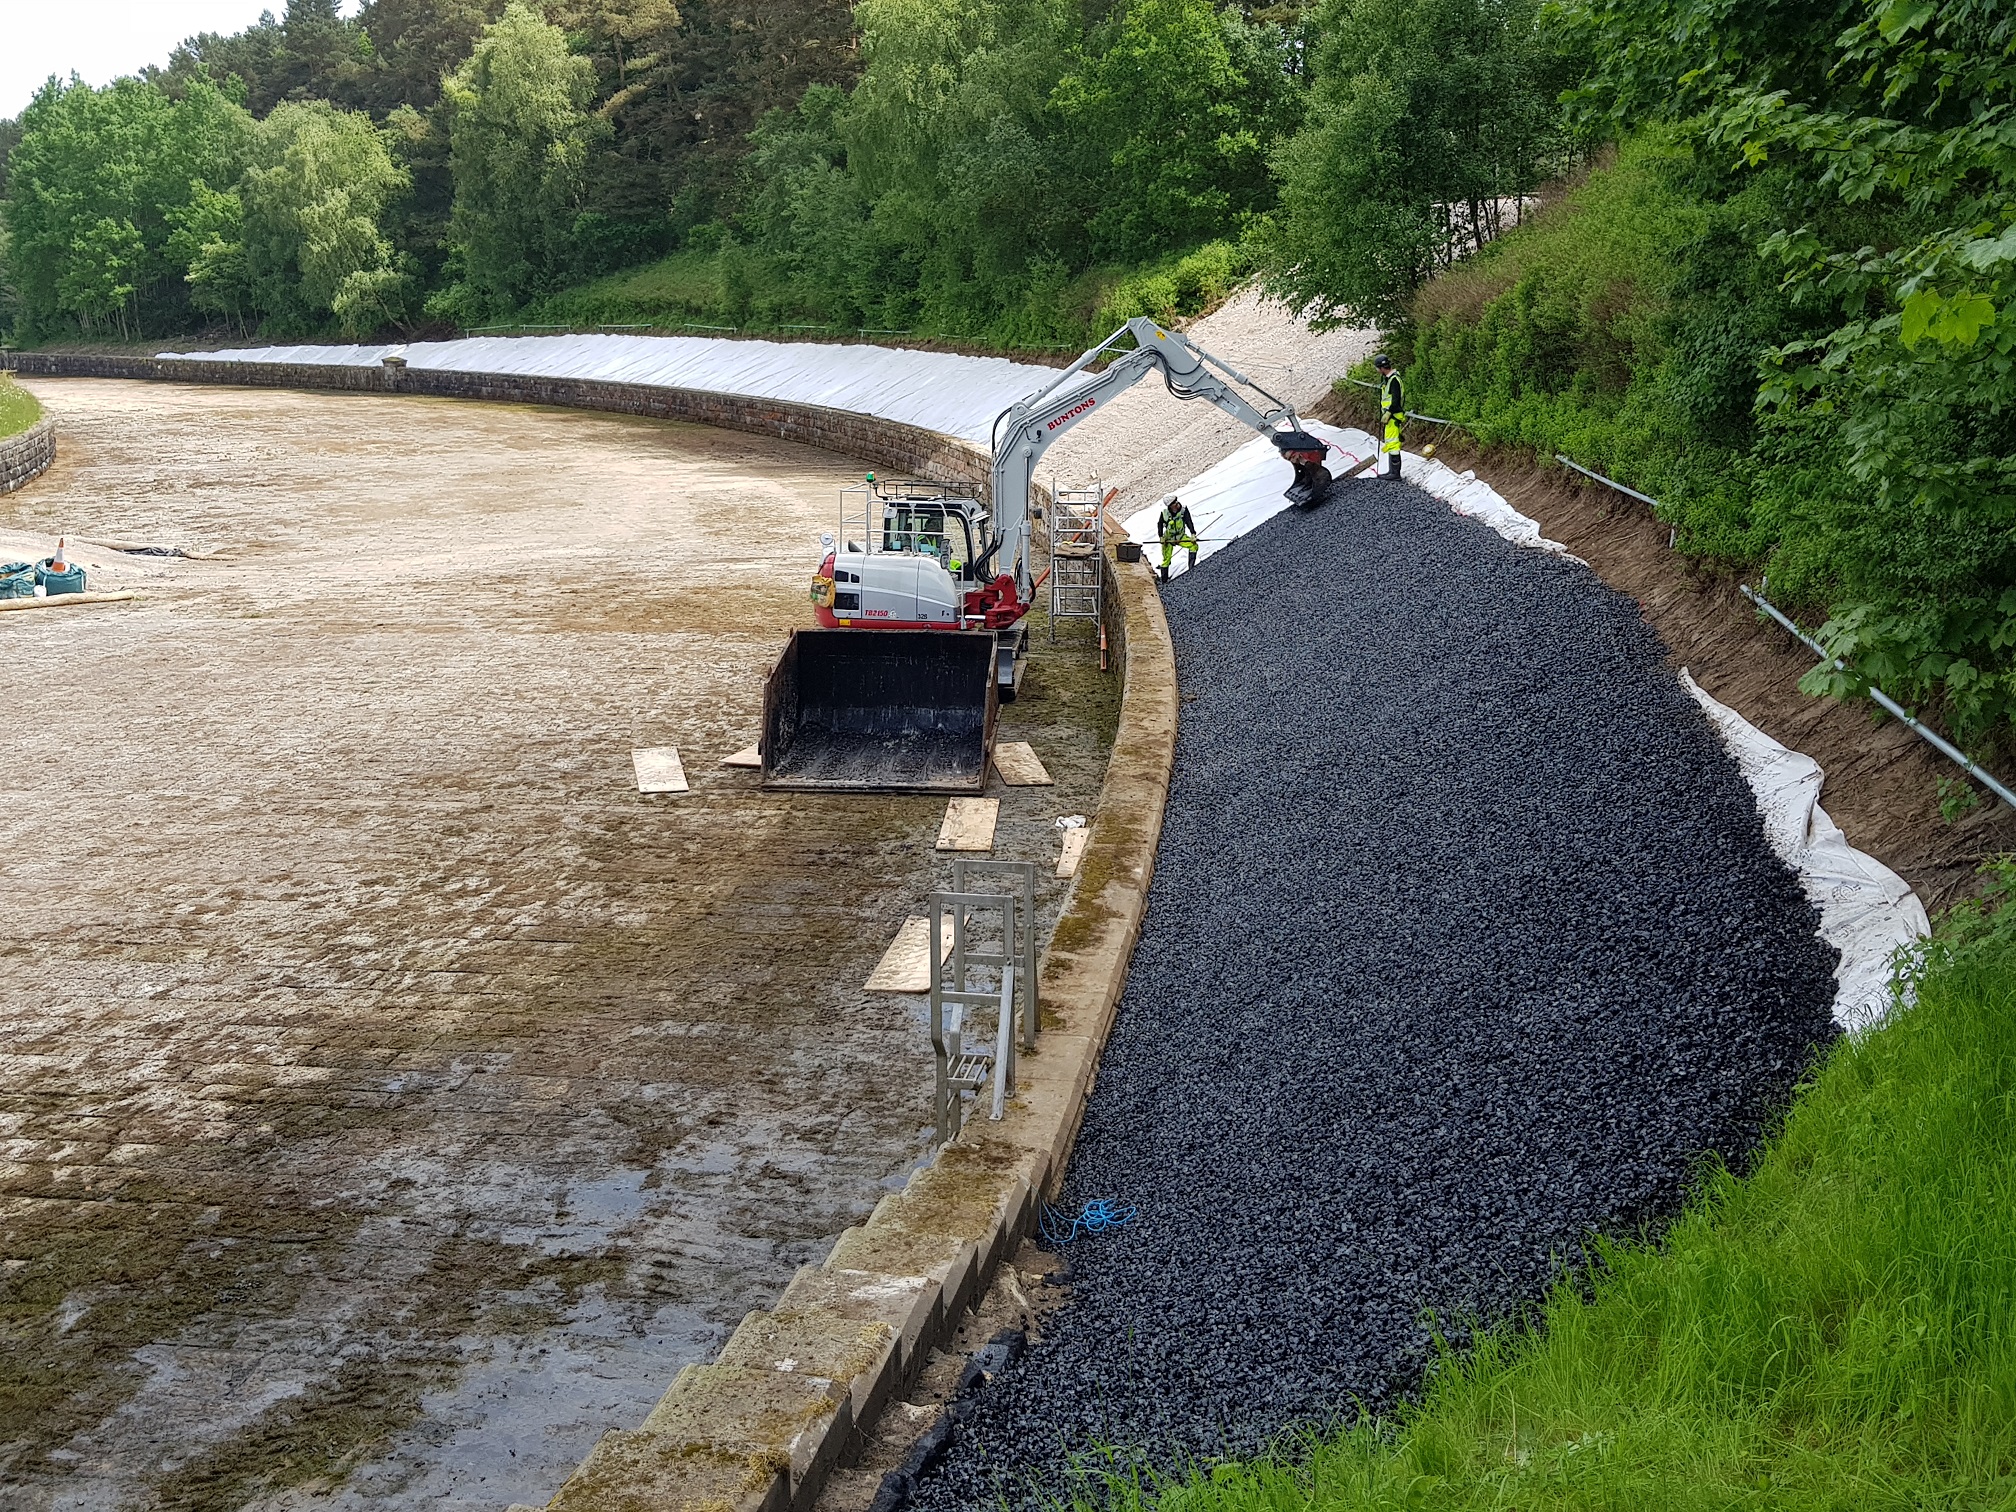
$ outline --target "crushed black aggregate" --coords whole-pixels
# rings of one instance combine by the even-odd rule
[[[1448,1327],[1501,1317],[1539,1294],[1592,1232],[1629,1233],[1675,1212],[1707,1152],[1740,1162],[1831,1030],[1834,954],[1796,880],[1766,847],[1751,796],[1632,603],[1579,566],[1515,547],[1411,486],[1363,481],[1312,513],[1285,513],[1165,588],[1183,697],[1176,772],[1143,934],[1066,1184],[1068,1204],[1108,1196],[1140,1208],[1132,1225],[1071,1244],[1074,1297],[1022,1359],[976,1393],[909,1499],[925,1509],[1035,1503],[1060,1491],[1075,1459],[1123,1450],[1160,1465],[1260,1448],[1283,1430],[1387,1405],[1417,1385],[1429,1350],[1428,1312]]]

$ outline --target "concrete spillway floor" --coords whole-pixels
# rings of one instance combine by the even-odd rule
[[[944,800],[771,795],[717,761],[755,738],[763,674],[790,627],[810,620],[805,587],[856,463],[815,451],[692,426],[449,401],[34,379],[61,429],[57,468],[0,505],[0,537],[52,544],[56,534],[225,551],[217,560],[119,556],[84,543],[97,586],[138,586],[140,602],[0,615],[10,710],[0,831],[0,1501],[11,1509],[284,1506],[469,1509],[544,1502],[603,1431],[636,1425],[682,1364],[709,1358],[743,1312],[766,1304],[924,1153],[931,1069],[916,1002],[861,992],[875,959],[942,872],[931,852]],[[1043,644],[1006,731],[1038,748],[1059,786],[1005,790],[997,854],[1052,859],[1055,816],[1095,801],[1113,703],[1089,652]],[[694,791],[677,799],[636,793],[630,751],[680,745]]]
[[[1830,1029],[1833,955],[1797,882],[1766,849],[1751,797],[1632,605],[1576,565],[1517,548],[1409,486],[1364,481],[1314,513],[1282,515],[1167,589],[1183,698],[1175,780],[1144,933],[1067,1183],[1068,1208],[1097,1196],[1139,1206],[1132,1225],[1068,1245],[1075,1295],[1028,1354],[975,1395],[946,1460],[917,1487],[918,1504],[935,1509],[1013,1503],[1068,1480],[1073,1457],[1108,1448],[1156,1464],[1257,1448],[1282,1429],[1389,1404],[1419,1382],[1434,1316],[1454,1332],[1534,1298],[1592,1230],[1623,1234],[1673,1211],[1705,1152],[1740,1158]]]

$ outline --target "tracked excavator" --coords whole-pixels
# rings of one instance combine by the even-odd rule
[[[870,482],[844,503],[841,535],[832,537],[811,589],[818,628],[795,631],[766,684],[761,749],[763,784],[773,789],[977,793],[984,790],[998,704],[1016,697],[1028,648],[1024,620],[1042,580],[1033,575],[1031,490],[1037,462],[1063,435],[1154,371],[1178,399],[1208,401],[1270,438],[1293,473],[1285,496],[1302,507],[1319,503],[1333,481],[1323,461],[1326,443],[1303,429],[1292,408],[1189,340],[1147,318],[1136,318],[994,420],[990,493],[940,484]]]

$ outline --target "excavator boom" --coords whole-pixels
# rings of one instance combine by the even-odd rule
[[[1272,439],[1295,470],[1290,500],[1312,503],[1330,486],[1321,441],[1303,432],[1291,408],[1184,337],[1144,317],[1133,319],[1036,392],[996,416],[986,543],[955,579],[948,565],[914,551],[836,548],[813,585],[824,628],[796,631],[766,685],[761,758],[765,786],[786,789],[979,793],[985,787],[998,700],[1013,696],[1025,630],[1020,622],[1034,600],[1029,499],[1037,462],[1060,437],[1151,373],[1159,372],[1176,398],[1206,400]],[[1245,397],[1242,387],[1260,396],[1264,408]]]

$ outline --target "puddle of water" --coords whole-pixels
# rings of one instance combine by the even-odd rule
[[[465,1340],[455,1385],[425,1396],[421,1421],[400,1435],[380,1458],[353,1471],[338,1493],[311,1498],[291,1496],[257,1504],[281,1512],[312,1507],[336,1512],[379,1512],[388,1507],[425,1507],[440,1512],[496,1512],[513,1501],[543,1506],[605,1431],[636,1426],[681,1367],[710,1359],[720,1346],[721,1332],[696,1309],[674,1304],[645,1311],[609,1302],[594,1286],[559,1325],[525,1336]]]

